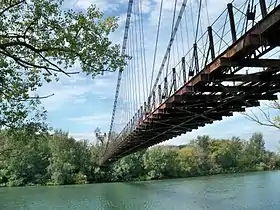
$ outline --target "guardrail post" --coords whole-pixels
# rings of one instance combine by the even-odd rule
[[[211,59],[214,60],[215,56],[214,42],[213,39],[212,27],[210,26],[209,25],[208,30],[209,42],[209,46],[211,54]]]
[[[168,84],[167,77],[165,77],[164,80],[164,94],[162,98],[164,99],[168,97]]]
[[[177,89],[176,76],[176,70],[174,67],[172,70],[173,77],[173,81],[174,93],[175,93]]]
[[[182,64],[183,78],[184,84],[185,84],[187,80],[186,73],[186,68],[185,57],[182,57]]]
[[[163,103],[162,102],[162,96],[161,85],[158,85],[158,90],[159,104]]]
[[[259,0],[261,10],[262,16],[263,17],[265,17],[267,14],[267,9],[265,0]]]
[[[227,6],[229,17],[230,24],[232,37],[232,41],[235,42],[237,38],[236,35],[235,22],[234,20],[233,7],[232,3],[229,3]]]
[[[156,104],[155,99],[155,91],[153,91],[153,108],[155,109]]]

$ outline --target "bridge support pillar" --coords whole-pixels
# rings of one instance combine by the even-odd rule
[[[227,6],[229,17],[231,31],[232,37],[232,41],[235,42],[237,40],[236,31],[234,17],[233,11],[233,7],[232,3],[229,3]]]
[[[158,85],[158,90],[159,104],[163,103],[162,102],[162,94],[161,85]]]
[[[144,113],[148,112],[147,111],[147,104],[148,103],[144,102]]]
[[[187,81],[186,72],[186,68],[185,57],[182,57],[182,65],[183,77],[184,85]]]
[[[173,77],[173,81],[174,93],[175,93],[177,89],[176,76],[176,70],[174,67],[172,70]]]
[[[164,98],[168,98],[168,81],[166,76],[164,79]]]
[[[155,92],[154,90],[153,93],[153,100],[152,104],[153,102],[152,106],[154,110],[156,108],[156,104],[155,97],[156,99]],[[152,111],[152,110],[151,109],[151,111]]]
[[[138,122],[141,117],[141,109],[142,108],[138,109],[137,115],[137,119],[136,119]]]
[[[189,70],[189,77],[194,76],[195,72],[197,74],[199,71],[199,65],[198,58],[197,47],[197,43],[194,43],[193,46],[193,58],[192,63]],[[194,69],[193,67],[194,64]]]
[[[211,54],[211,59],[214,60],[215,56],[214,42],[213,39],[212,27],[210,25],[208,28],[209,45],[209,47]]]
[[[262,16],[263,17],[265,17],[267,14],[267,9],[265,0],[259,0],[261,10]]]

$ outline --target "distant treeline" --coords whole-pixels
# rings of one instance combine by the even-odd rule
[[[180,146],[158,146],[131,155],[123,158],[114,164],[106,171],[100,169],[97,164],[99,157],[102,153],[104,147],[97,143],[93,145],[86,141],[78,141],[69,137],[67,133],[61,131],[57,131],[52,135],[45,131],[38,131],[36,127],[28,126],[21,129],[5,130],[1,131],[0,136],[0,186],[48,185],[77,184],[103,182],[127,181],[172,178],[178,178],[226,173],[234,173],[251,171],[274,170],[280,168],[280,156],[265,149],[265,143],[261,133],[255,133],[248,141],[235,137],[228,139],[214,139],[208,136],[199,136],[188,144]]]

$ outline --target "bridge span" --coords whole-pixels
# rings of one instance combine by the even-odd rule
[[[190,62],[187,56],[180,57],[178,65],[169,69],[170,74],[162,79],[162,83],[156,85],[144,104],[140,106],[136,113],[118,135],[116,138],[112,138],[105,153],[100,161],[100,165],[105,165],[113,162],[120,158],[130,154],[206,125],[218,120],[222,120],[224,116],[232,116],[234,112],[244,112],[246,108],[260,105],[259,100],[277,100],[276,94],[280,89],[280,59],[276,58],[272,59],[267,56],[272,51],[280,45],[280,7],[275,1],[275,6],[268,12],[266,1],[261,0],[258,5],[261,17],[253,26],[238,37],[235,26],[235,21],[232,9],[234,4],[228,4],[226,11],[228,16],[231,38],[231,43],[221,52],[217,54],[215,39],[213,37],[213,30],[212,26],[207,27],[207,33],[203,34],[207,37],[206,50],[204,64],[199,64],[198,47],[198,42],[195,42],[190,53],[192,54]],[[253,19],[257,14],[247,10],[246,18],[247,22]],[[251,68],[258,69],[252,72],[245,69]]]

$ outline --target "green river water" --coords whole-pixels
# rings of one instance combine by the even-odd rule
[[[268,172],[251,173],[235,175],[222,175],[206,177],[171,180],[154,181],[131,183],[119,183],[97,184],[73,186],[43,187],[2,188],[0,188],[0,210],[29,209],[38,209],[42,210],[51,209],[78,209],[82,210],[86,209],[101,210],[146,210],[150,209],[167,210],[199,210],[203,209],[224,210],[231,209],[235,210],[239,209],[254,210],[280,210],[280,171]]]

